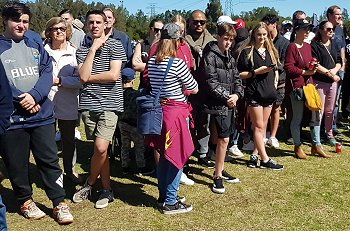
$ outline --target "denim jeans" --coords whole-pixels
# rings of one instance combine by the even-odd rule
[[[293,114],[293,115],[290,126],[290,129],[293,140],[295,146],[299,146],[301,145],[300,134],[301,123],[303,118],[304,106],[305,101],[304,100],[298,101],[294,95],[293,91],[292,93],[291,91],[290,96],[291,103]]]
[[[3,203],[1,195],[0,196],[0,231],[7,231],[6,215],[6,208],[4,204]]]
[[[159,197],[158,202],[163,202],[168,205],[173,205],[177,202],[176,198],[182,172],[182,169],[180,170],[175,167],[172,163],[168,161],[162,153],[161,153],[159,162],[157,168],[158,187],[159,193]]]
[[[340,82],[338,85],[336,96],[334,109],[333,114],[333,124],[332,128],[333,130],[337,129],[337,124],[336,126],[337,120],[337,115],[339,111],[340,100],[340,96],[342,89],[342,85]],[[337,73],[341,80],[341,82],[344,78],[344,71],[338,71],[338,73]]]
[[[233,131],[233,132],[230,136],[230,141],[229,146],[237,145],[238,144],[239,136],[240,138],[240,133],[238,129],[236,127]]]

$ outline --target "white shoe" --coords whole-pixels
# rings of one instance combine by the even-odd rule
[[[55,135],[55,141],[57,142],[61,140],[61,135],[60,131],[57,131]]]
[[[277,138],[273,137],[270,137],[267,142],[267,144],[275,148],[279,148],[279,140],[278,142]]]
[[[76,129],[75,130],[75,139],[81,140],[79,139],[81,139],[81,135],[79,131]]]
[[[225,156],[224,162],[229,162],[233,160],[233,157],[232,157],[227,154]],[[214,161],[215,161],[216,157],[216,153],[213,153],[211,156],[211,160]]]
[[[190,186],[194,185],[195,182],[192,180],[188,178],[186,174],[182,173],[181,175],[180,182],[182,184]]]
[[[254,143],[251,139],[248,143],[245,143],[243,142],[242,150],[247,151],[253,151],[254,149]]]
[[[268,140],[268,138],[263,138],[263,141],[265,145],[267,144]]]
[[[240,158],[244,157],[244,155],[239,149],[237,145],[234,145],[228,149],[228,153],[230,154],[235,158]]]

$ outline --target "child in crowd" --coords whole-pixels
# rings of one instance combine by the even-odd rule
[[[121,134],[121,154],[122,170],[124,174],[130,173],[130,161],[131,141],[133,142],[134,146],[136,160],[136,164],[138,168],[138,172],[143,175],[149,175],[153,173],[155,169],[150,169],[146,167],[144,155],[145,150],[144,143],[144,139],[142,135],[138,132],[137,127],[137,115],[136,98],[142,94],[133,88],[135,80],[134,81],[135,71],[130,68],[124,68],[122,71],[122,77],[123,85],[124,93],[123,91],[124,101],[124,112],[120,116],[120,120],[118,124]]]

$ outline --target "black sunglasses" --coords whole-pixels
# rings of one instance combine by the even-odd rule
[[[161,28],[153,28],[153,30],[156,34],[157,33],[162,30],[161,29]]]
[[[64,32],[68,29],[64,27],[51,27],[50,30],[54,32],[58,32],[59,29],[61,32]]]
[[[334,31],[334,28],[332,27],[330,28],[325,28],[327,31],[328,32]]]
[[[193,24],[196,25],[200,24],[201,25],[202,25],[206,24],[206,21],[204,20],[193,20]]]

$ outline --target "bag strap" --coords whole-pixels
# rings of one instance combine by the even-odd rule
[[[328,53],[334,64],[336,65],[335,61],[329,50],[327,46],[321,42],[323,46],[324,46]],[[331,47],[331,42],[330,45]]]
[[[162,91],[162,88],[166,77],[171,67],[174,60],[174,58],[169,58],[169,59],[165,73],[163,77],[163,80],[159,90],[155,98],[156,101],[159,100],[161,91]]]

